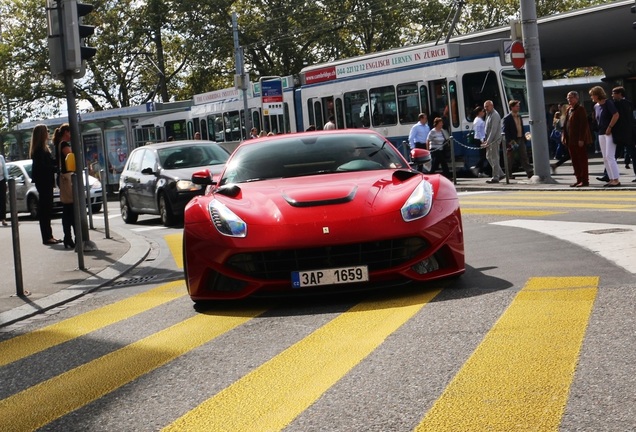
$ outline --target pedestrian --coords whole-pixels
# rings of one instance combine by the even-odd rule
[[[258,129],[256,127],[252,127],[250,133],[250,139],[255,139],[259,137],[258,133]]]
[[[488,100],[483,104],[486,111],[485,130],[486,137],[482,145],[482,146],[486,147],[486,157],[492,168],[492,178],[486,181],[486,183],[499,183],[499,180],[505,178],[505,174],[501,168],[499,158],[499,152],[502,140],[501,127],[501,119],[500,115],[496,110],[492,101]]]
[[[445,149],[449,139],[448,134],[443,128],[443,118],[438,117],[433,120],[433,129],[430,130],[426,142],[426,148],[430,151],[431,157],[431,173],[435,173],[440,164],[441,164],[443,174],[446,178],[450,177],[450,173],[446,158]]]
[[[6,193],[8,176],[8,172],[4,156],[0,154],[0,206],[1,220],[2,226],[7,226],[6,215],[7,211],[6,204]]]
[[[32,179],[35,183],[38,194],[38,215],[41,234],[43,244],[48,245],[58,244],[62,241],[55,238],[52,233],[51,222],[53,203],[53,191],[55,184],[55,162],[48,145],[49,139],[49,135],[47,126],[43,124],[38,124],[33,131],[30,144],[29,155],[33,162],[32,167]]]
[[[324,126],[323,130],[334,130],[336,129],[335,118],[333,115],[331,116],[329,116],[328,121]]]
[[[625,90],[621,85],[612,89],[612,97],[619,114],[618,120],[615,125],[612,135],[617,145],[617,151],[616,155],[622,155],[618,148],[619,146],[623,147],[623,151],[625,155],[625,168],[629,170],[629,158],[633,159],[636,154],[635,150],[633,133],[635,125],[633,110],[633,105],[629,100],[625,98]],[[636,164],[633,168],[636,176]],[[632,181],[636,182],[636,178]]]
[[[194,138],[196,140],[201,140],[201,138],[202,140],[201,133],[197,131],[196,133],[195,131]]]
[[[62,203],[62,223],[64,236],[63,241],[65,249],[68,248],[75,249],[75,242],[73,236],[76,235],[73,192],[72,185],[72,171],[67,168],[67,156],[72,153],[71,141],[71,132],[69,123],[65,123],[54,131],[53,139],[53,143],[56,153],[56,160],[57,164],[60,194],[60,200]],[[70,233],[72,229],[73,235]]]
[[[410,130],[409,135],[409,146],[411,150],[416,148],[420,148],[425,149],[427,146],[427,139],[431,129],[428,123],[428,118],[426,113],[420,113],[418,116],[418,122],[413,125]]]
[[[562,139],[569,151],[576,180],[570,187],[582,187],[589,186],[589,176],[588,157],[586,145],[592,145],[592,138],[585,108],[579,102],[579,94],[575,91],[571,91],[566,95],[569,105],[564,123],[563,130]]]
[[[484,142],[486,136],[485,131],[485,123],[484,118],[486,113],[484,107],[478,106],[472,113],[474,118],[473,123],[473,144],[479,151],[479,161],[473,166],[471,168],[472,173],[477,177],[485,177],[487,176],[486,172],[491,170],[486,157],[486,149],[480,145]]]
[[[612,131],[620,116],[613,101],[608,98],[603,88],[599,86],[595,86],[590,89],[589,94],[595,104],[594,107],[595,116],[598,124],[599,132],[599,143],[604,162],[604,166],[609,180],[603,187],[615,187],[620,186],[620,174],[616,158],[616,145],[614,141]]]
[[[506,152],[508,161],[509,177],[513,178],[514,167],[515,155],[517,155],[520,163],[528,178],[534,175],[533,167],[529,162],[525,135],[523,128],[523,122],[520,114],[519,114],[521,106],[520,101],[514,99],[509,101],[509,108],[510,112],[503,118],[503,132],[505,136],[506,144]]]
[[[563,134],[563,125],[567,114],[568,104],[562,104],[559,111],[555,112],[553,122],[553,126],[552,139],[556,141],[557,145],[555,155],[557,162],[550,165],[552,170],[552,174],[556,174],[556,170],[567,161],[570,160],[570,155],[566,145],[563,142],[562,136]]]

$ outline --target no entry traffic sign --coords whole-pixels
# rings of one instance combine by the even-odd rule
[[[514,41],[511,45],[510,49],[511,53],[511,62],[515,69],[522,69],[525,64],[525,50],[522,42],[518,41]]]

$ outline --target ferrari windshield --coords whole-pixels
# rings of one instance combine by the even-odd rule
[[[404,160],[390,142],[375,134],[335,133],[304,133],[262,141],[239,147],[229,161],[220,184],[248,182],[276,178],[283,178],[343,172],[387,169],[408,168]]]

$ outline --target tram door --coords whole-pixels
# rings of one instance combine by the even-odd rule
[[[429,115],[429,121],[432,122],[435,117],[442,117],[444,124],[444,128],[450,133],[452,128],[459,128],[460,124],[458,108],[458,99],[456,79],[440,79],[442,80],[429,81],[429,86],[431,113]]]
[[[328,96],[330,97],[316,98],[312,98],[308,100],[308,105],[309,125],[314,125],[317,130],[322,130],[325,124],[332,115],[335,119],[336,126],[339,130],[345,127],[344,120],[344,114],[342,98],[340,97]]]

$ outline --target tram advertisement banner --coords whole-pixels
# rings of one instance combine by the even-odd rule
[[[125,130],[106,130],[104,133],[106,143],[107,159],[108,185],[117,185],[128,156],[128,146],[126,140],[126,134]]]
[[[105,163],[103,146],[101,133],[96,133],[92,134],[86,134],[82,136],[84,161],[84,165],[88,171],[88,174],[96,178],[101,181],[103,181],[101,177],[101,170],[104,169]]]

